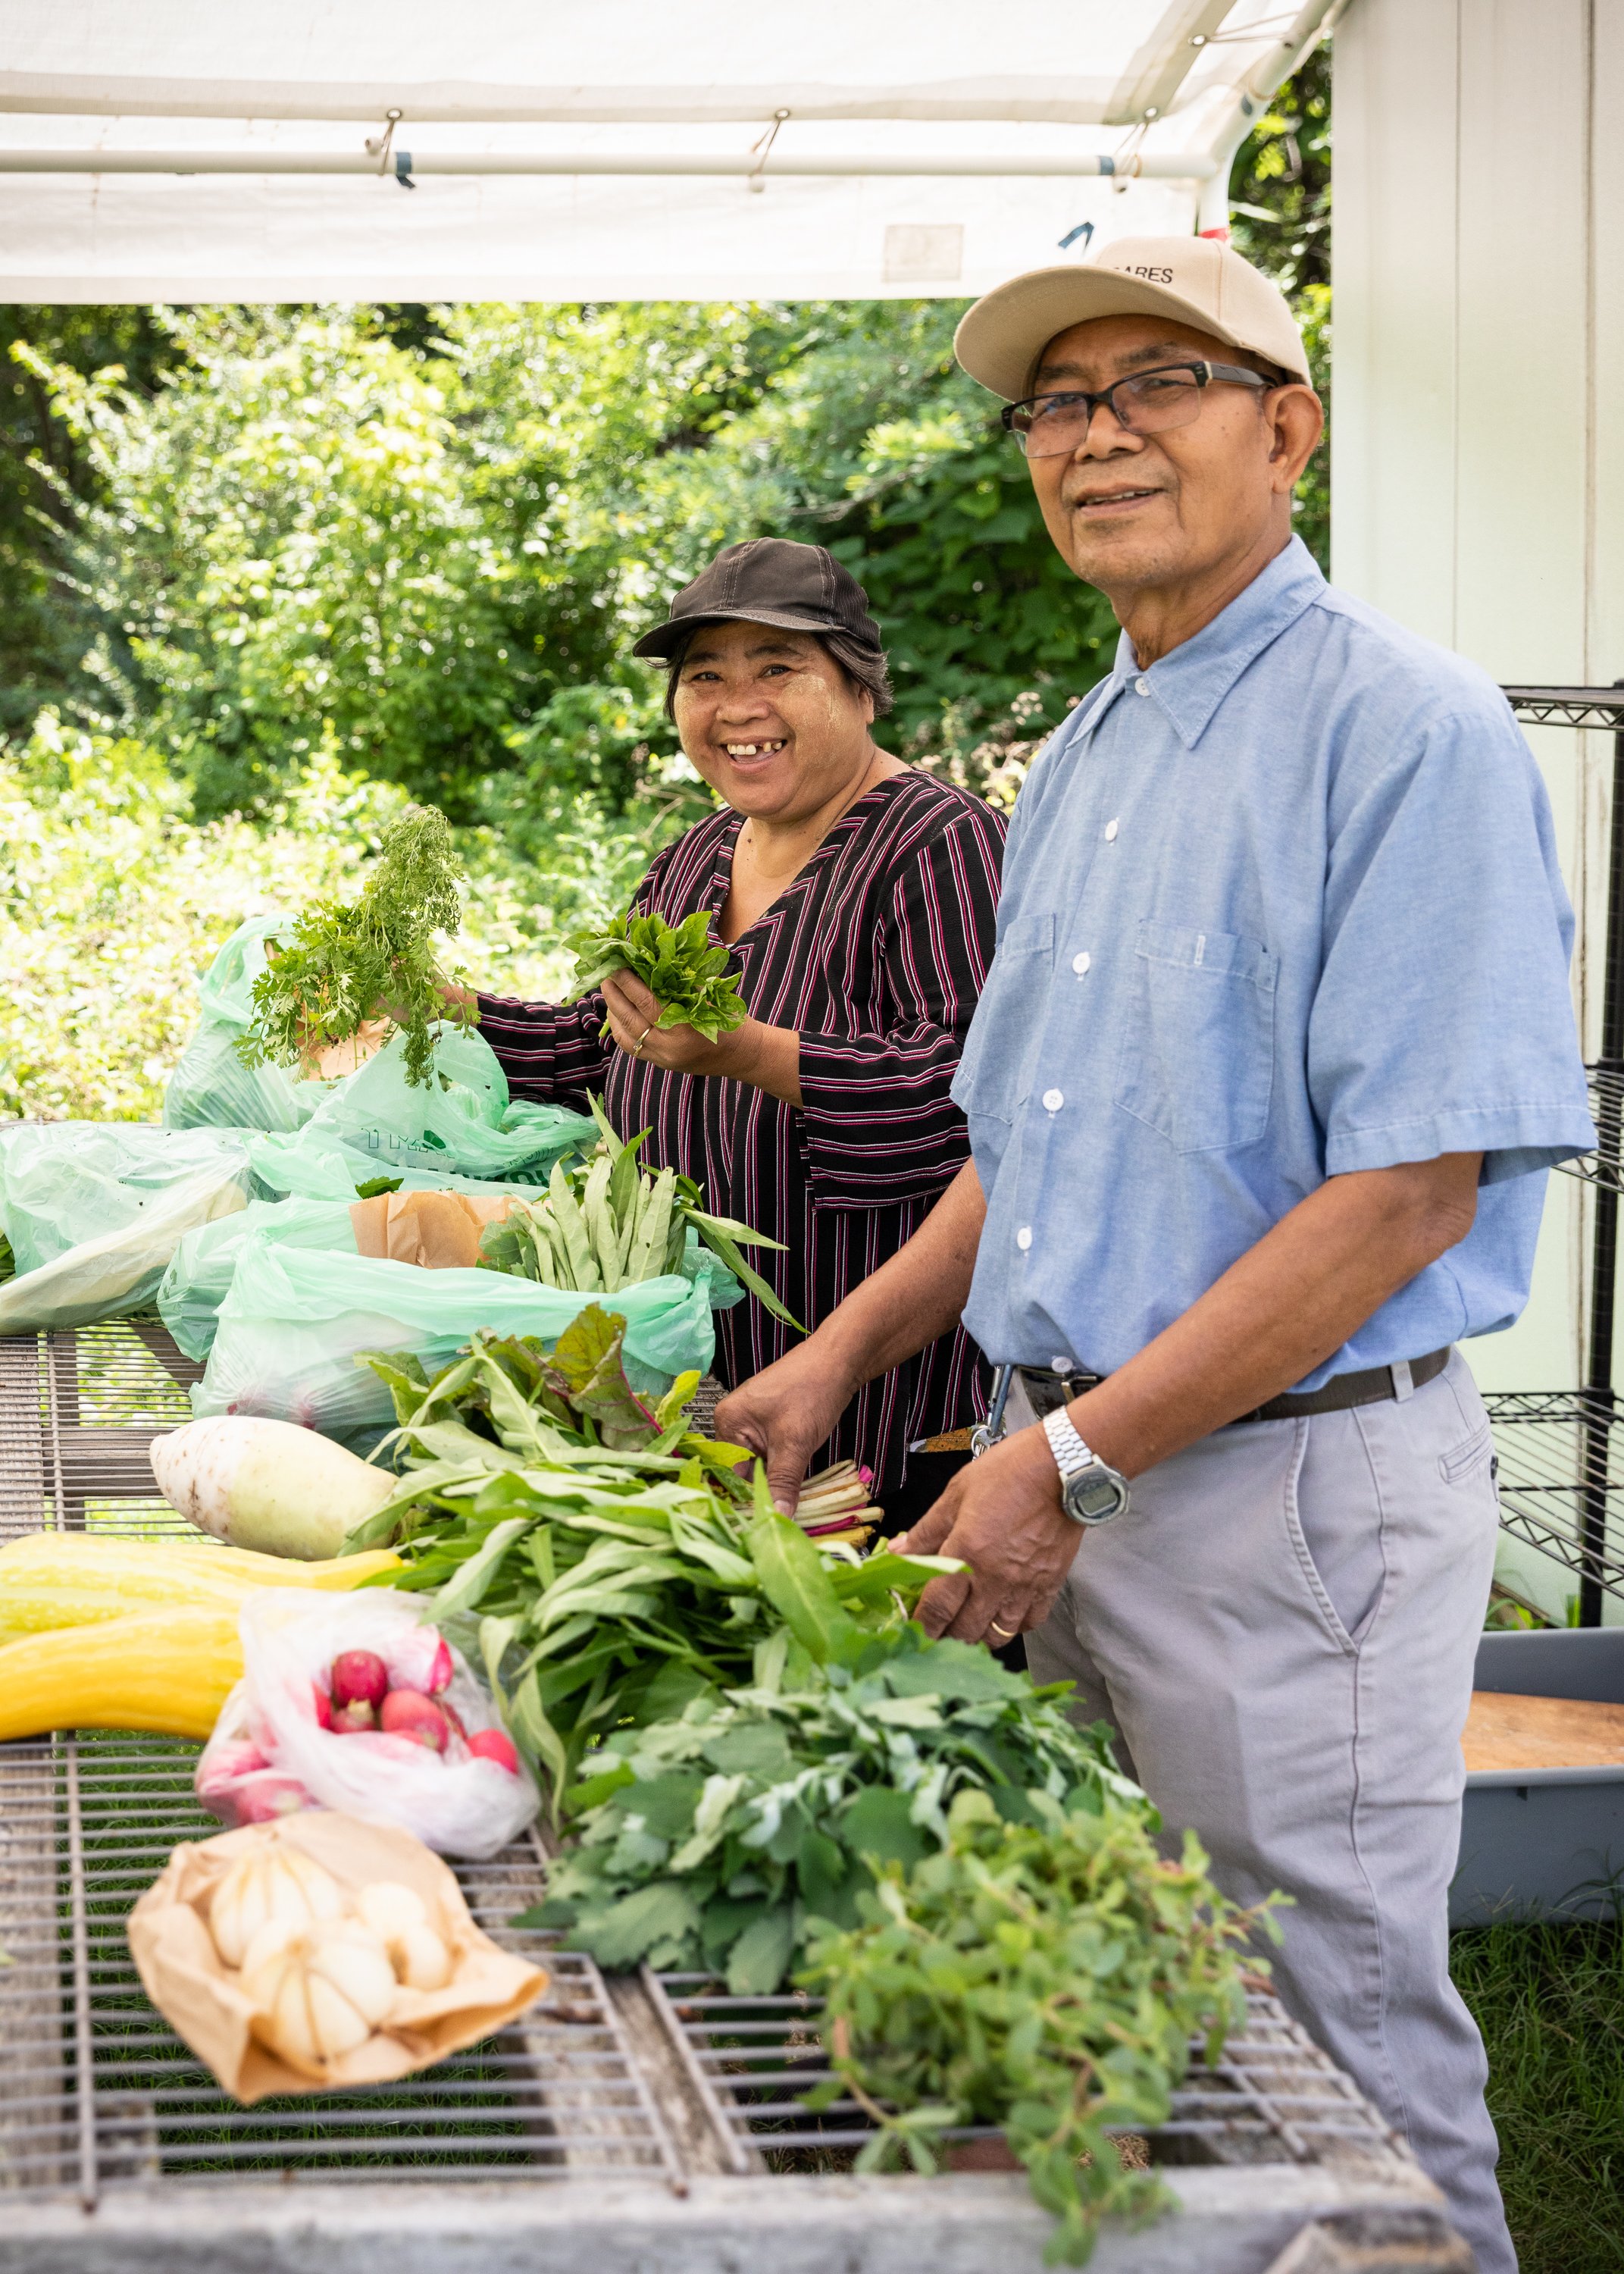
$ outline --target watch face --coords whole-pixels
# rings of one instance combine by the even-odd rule
[[[1127,1503],[1127,1492],[1122,1480],[1102,1463],[1095,1463],[1065,1480],[1064,1501],[1072,1519],[1083,1524],[1100,1524],[1119,1515]]]

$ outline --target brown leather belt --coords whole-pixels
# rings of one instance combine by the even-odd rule
[[[1442,1373],[1449,1359],[1452,1347],[1447,1346],[1415,1360],[1335,1375],[1315,1392],[1282,1394],[1252,1412],[1235,1417],[1228,1427],[1325,1414],[1389,1400],[1402,1400]],[[1040,1419],[1098,1386],[1106,1377],[1087,1372],[1061,1373],[1050,1368],[1020,1367],[1017,1369],[1034,1410]]]

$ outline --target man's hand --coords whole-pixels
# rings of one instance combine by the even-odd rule
[[[718,1438],[750,1447],[764,1459],[769,1488],[777,1507],[793,1515],[812,1453],[831,1434],[859,1384],[832,1359],[827,1346],[815,1338],[805,1343],[720,1400],[713,1425]]]
[[[1000,1442],[956,1475],[942,1496],[911,1531],[894,1543],[898,1551],[957,1556],[970,1567],[967,1572],[934,1579],[922,1594],[915,1615],[929,1634],[1000,1645],[1043,1623],[1078,1555],[1082,1534],[1061,1507],[1059,1474],[1043,1430],[1029,1427]]]
[[[620,1048],[643,1062],[692,1075],[728,1077],[766,1090],[795,1104],[801,1103],[799,1073],[800,1037],[795,1030],[780,1028],[750,1018],[711,1043],[688,1024],[664,1029],[658,1024],[665,1008],[649,988],[632,973],[623,969],[606,977],[602,987],[613,1038]]]

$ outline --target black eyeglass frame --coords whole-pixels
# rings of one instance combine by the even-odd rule
[[[1034,455],[1026,448],[1027,431],[1016,427],[1016,417],[1039,404],[1082,402],[1088,409],[1082,436],[1064,449],[1034,454],[1040,456],[1071,456],[1088,436],[1096,408],[1104,403],[1124,431],[1143,433],[1170,430],[1137,427],[1119,413],[1114,398],[1118,388],[1170,373],[1188,373],[1195,378],[1198,391],[1214,382],[1244,385],[1265,392],[1295,382],[1289,379],[1271,380],[1243,367],[1196,359],[1128,373],[1104,390],[1058,389],[1004,406],[1000,419],[1004,431],[1014,437],[1026,457]]]

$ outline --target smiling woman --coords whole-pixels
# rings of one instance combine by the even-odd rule
[[[668,704],[687,757],[724,804],[654,860],[635,900],[673,924],[701,910],[733,953],[748,1017],[712,1043],[689,1027],[659,1028],[660,1002],[628,972],[570,1007],[479,998],[480,1023],[517,1096],[570,1103],[601,1088],[618,1127],[653,1126],[647,1157],[697,1178],[712,1209],[747,1221],[786,1246],[756,1261],[790,1313],[814,1326],[906,1242],[969,1155],[965,1125],[949,1091],[990,959],[1004,825],[980,800],[906,765],[876,744],[871,727],[891,704],[884,651],[861,586],[821,547],[764,538],[730,547],[674,600],[670,619],[637,644],[669,671]],[[894,1518],[906,1519],[907,1442],[959,1425],[978,1410],[973,1349],[959,1330],[859,1392],[828,1449],[870,1466]],[[792,1332],[752,1298],[718,1316],[718,1374],[732,1387],[783,1355]]]

